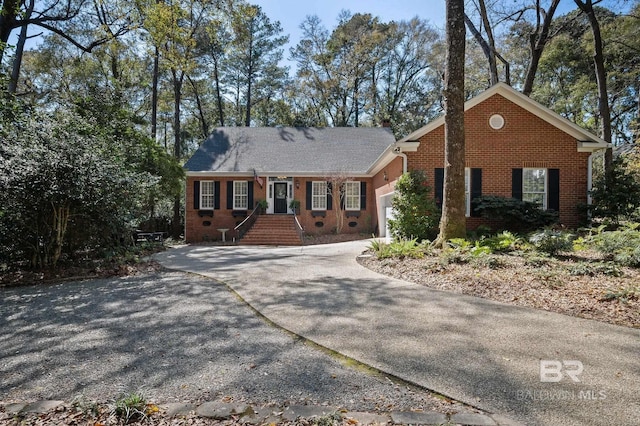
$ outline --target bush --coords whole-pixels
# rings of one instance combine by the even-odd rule
[[[547,229],[532,234],[529,239],[529,240],[538,251],[551,255],[554,255],[560,252],[568,252],[573,251],[573,242],[576,236],[568,232],[557,230]]]
[[[637,220],[639,216],[640,202],[640,177],[637,171],[634,172],[631,168],[626,157],[621,157],[613,161],[611,168],[606,174],[595,181],[591,194],[593,198],[593,203],[588,207],[593,218],[600,218],[617,223],[624,220]]]
[[[396,240],[389,244],[387,244],[380,240],[373,240],[369,247],[374,253],[378,259],[395,258],[403,259],[408,257],[409,258],[419,259],[424,257],[425,253],[429,251],[428,242],[424,243],[418,243],[416,239],[410,240]]]
[[[131,393],[131,394],[123,396],[117,399],[113,408],[112,413],[117,417],[121,419],[125,424],[146,418],[146,407],[147,403],[145,398],[141,394],[135,393]]]
[[[418,170],[414,170],[402,175],[395,186],[396,193],[392,202],[395,217],[389,220],[389,228],[395,238],[408,240],[415,239],[419,241],[434,239],[436,235],[441,213],[436,205],[427,182],[425,172]]]
[[[603,227],[598,228],[595,234],[589,236],[584,239],[586,245],[591,245],[598,251],[603,254],[610,260],[624,266],[640,267],[640,232],[638,228],[640,224],[631,224],[614,231],[604,231]]]
[[[499,220],[503,223],[504,229],[519,232],[527,232],[546,227],[558,222],[559,217],[556,211],[541,209],[537,204],[506,197],[494,196],[483,196],[476,199],[476,204],[475,211],[479,213],[482,217]]]
[[[492,252],[510,252],[521,248],[524,244],[523,240],[517,235],[509,231],[503,231],[503,232],[493,236],[486,238],[481,238],[481,243],[485,246],[489,247]]]
[[[603,275],[615,277],[619,277],[623,276],[623,273],[619,266],[612,262],[599,262],[591,263],[581,262],[573,265],[568,268],[569,274],[575,276],[590,276]]]
[[[183,173],[177,161],[173,160],[152,140],[133,129],[133,123],[112,121],[104,129],[94,117],[80,116],[63,107],[53,112],[32,112],[11,123],[0,122],[0,132],[4,139],[0,151],[0,264],[28,266],[36,268],[55,267],[61,257],[122,246],[130,241],[130,234],[146,211],[155,211],[158,199],[179,190]],[[122,128],[119,134],[110,134],[112,128]]]

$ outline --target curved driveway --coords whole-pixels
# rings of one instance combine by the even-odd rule
[[[187,246],[167,251],[155,256],[164,266],[209,276],[226,283],[252,306],[278,325],[343,354],[427,388],[491,412],[503,414],[528,424],[555,425],[640,425],[640,330],[628,328],[532,309],[512,306],[479,298],[439,291],[380,275],[360,266],[354,258],[367,247],[367,240],[338,244],[296,247]],[[550,366],[547,377],[554,382],[541,382],[540,375],[540,360],[554,361],[557,367]],[[579,382],[574,381],[566,372],[578,368],[580,362],[583,367],[582,373],[574,375]]]

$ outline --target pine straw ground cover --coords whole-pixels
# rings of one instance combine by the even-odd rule
[[[371,256],[358,257],[358,261],[364,266],[377,272],[432,288],[481,297],[515,305],[524,306],[640,329],[640,269],[620,266],[606,261],[598,252],[585,250],[566,255],[544,256],[536,252],[480,255],[476,257],[464,257],[440,250],[430,250],[421,259],[393,257],[379,259],[370,251]]]

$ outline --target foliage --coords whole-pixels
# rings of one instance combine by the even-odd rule
[[[406,239],[431,240],[436,236],[440,213],[435,203],[424,172],[420,170],[414,170],[404,174],[399,178],[395,188],[396,192],[392,202],[395,217],[389,220],[389,227],[394,238]]]
[[[585,245],[592,246],[604,255],[609,259],[621,265],[626,266],[640,267],[640,229],[639,231],[640,224],[635,223],[626,225],[618,230],[610,231],[605,230],[604,226],[597,228],[594,233],[584,238]]]
[[[167,188],[177,188],[182,171],[167,162],[164,154],[149,144],[148,139],[137,139],[131,134],[114,134],[113,130],[117,125],[101,125],[90,116],[82,117],[66,108],[50,112],[33,111],[10,122],[3,122],[1,131],[5,136],[5,143],[0,149],[0,229],[1,235],[0,256],[7,264],[26,263],[33,267],[55,266],[63,253],[70,255],[95,248],[105,248],[126,244],[130,239],[130,231],[143,214],[149,195],[161,190],[159,173],[165,173]],[[161,165],[166,165],[175,173],[172,177]]]
[[[504,231],[491,237],[481,237],[481,241],[482,245],[488,247],[492,253],[501,252],[510,252],[521,248],[525,243],[519,236],[509,231]]]
[[[133,393],[119,397],[115,402],[112,412],[115,416],[121,419],[125,424],[146,418],[146,408],[147,402],[143,395],[136,393]]]
[[[418,259],[423,258],[425,254],[429,251],[428,243],[418,243],[417,239],[405,240],[395,240],[389,244],[382,241],[373,239],[368,249],[372,250],[378,259],[395,258],[403,259],[408,258]]]
[[[606,293],[603,298],[605,300],[619,300],[626,303],[629,299],[633,299],[640,300],[640,286],[635,286],[631,286],[621,289],[617,291],[611,291]]]
[[[577,237],[573,234],[562,230],[544,229],[544,230],[536,232],[530,235],[529,240],[538,251],[551,255],[555,255],[560,252],[569,252],[573,250],[573,242]]]
[[[570,266],[568,269],[569,275],[580,276],[592,276],[603,275],[616,277],[620,277],[624,275],[624,273],[616,263],[609,261],[605,262],[592,262],[588,263],[584,262],[580,262]]]
[[[636,164],[634,156],[628,157],[621,157],[613,161],[611,169],[606,173],[594,182],[594,186],[591,192],[593,199],[593,203],[590,207],[590,211],[593,218],[599,218],[609,220],[615,223],[625,220],[634,220],[640,218],[640,173],[632,168]]]
[[[537,204],[512,198],[496,196],[481,196],[476,201],[476,206],[475,210],[480,213],[482,217],[493,219],[501,221],[506,229],[511,231],[526,232],[552,225],[558,221],[559,217],[557,211],[541,210]]]

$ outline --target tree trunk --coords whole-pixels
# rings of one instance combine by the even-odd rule
[[[216,97],[217,109],[218,107],[219,123],[223,128],[225,124],[224,117],[223,103],[220,86],[220,82],[218,66],[218,62],[217,58],[214,58],[214,75],[215,83]]]
[[[447,0],[446,35],[447,47],[444,89],[445,107],[445,158],[442,214],[440,224],[440,230],[435,245],[441,247],[451,238],[465,238],[466,231],[465,181],[464,177],[465,161],[464,106],[465,25],[464,0]]]
[[[158,95],[159,73],[159,57],[160,55],[158,47],[156,45],[154,53],[153,73],[152,80],[152,97],[151,128],[151,137],[155,142],[157,138],[157,127]]]
[[[536,33],[530,35],[530,42],[531,56],[526,75],[522,93],[527,96],[530,96],[541,57],[546,44],[550,38],[549,32],[553,19],[556,10],[560,0],[553,0],[546,13],[542,10],[539,0],[536,3],[537,22]],[[540,15],[544,13],[544,20],[540,26]]]
[[[8,92],[12,94],[16,94],[18,83],[25,44],[28,37],[28,26],[26,23],[21,26],[20,33],[16,47],[15,56],[13,61],[11,77],[9,83]],[[23,20],[25,21],[30,19],[35,6],[35,0],[30,0],[24,13]]]
[[[206,115],[202,103],[198,89],[196,84],[190,76],[187,76],[189,82],[193,90],[196,102],[196,106],[198,111],[198,115],[201,126],[202,133],[202,137],[206,139],[209,135],[209,124],[206,118]]]
[[[184,77],[184,72],[173,69],[172,70],[174,97],[174,157],[179,160],[181,157],[181,104],[182,89]],[[178,195],[174,200],[172,227],[172,237],[178,239],[182,235],[181,218],[181,205],[180,196]]]
[[[587,0],[585,3],[580,0],[574,0],[576,4],[582,12],[586,14],[589,20],[594,39],[594,63],[596,71],[596,76],[599,100],[598,104],[600,116],[602,124],[602,139],[611,144],[612,139],[611,118],[607,87],[607,73],[604,61],[602,37],[598,20],[594,10],[592,0]],[[612,148],[606,148],[604,159],[605,174],[610,171],[613,159]]]
[[[16,21],[19,11],[21,2],[17,0],[4,0],[2,3],[2,8],[0,11],[0,63],[4,56],[5,50],[12,31],[16,28]]]

